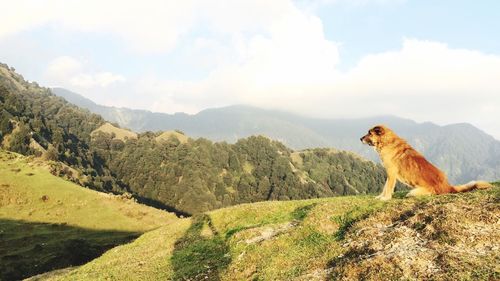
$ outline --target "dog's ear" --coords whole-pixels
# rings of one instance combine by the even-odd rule
[[[380,136],[381,135],[385,133],[383,132],[385,132],[383,127],[377,126],[373,128],[373,130],[375,133],[375,134]]]

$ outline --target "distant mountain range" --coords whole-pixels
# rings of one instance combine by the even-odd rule
[[[451,182],[460,183],[475,179],[496,180],[500,177],[500,142],[472,125],[464,123],[441,126],[429,122],[423,123],[392,116],[384,116],[356,119],[319,119],[305,117],[290,113],[239,105],[205,110],[193,115],[182,113],[170,114],[123,108],[111,107],[100,105],[76,93],[60,88],[53,88],[53,93],[64,98],[70,102],[100,115],[106,120],[138,132],[151,131],[180,130],[193,137],[203,137],[216,141],[235,142],[237,139],[254,135],[264,135],[281,142],[295,149],[319,147],[333,147],[338,149],[352,151],[374,161],[378,161],[378,157],[373,149],[360,143],[359,138],[373,125],[382,123],[391,127],[401,136],[405,138],[417,149],[448,174]]]

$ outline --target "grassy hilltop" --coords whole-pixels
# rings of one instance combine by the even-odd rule
[[[145,232],[168,224],[177,218],[173,215],[153,208],[138,204],[129,199],[89,190],[50,174],[46,162],[37,161],[11,152],[0,150],[0,280],[16,279],[55,269],[84,263],[98,256],[114,246],[128,242]]]
[[[279,202],[264,202],[234,206],[178,220],[171,224],[145,234],[132,243],[112,249],[96,260],[62,275],[52,276],[50,280],[268,280],[421,280],[498,280],[500,276],[500,233],[498,223],[500,212],[500,189],[497,187],[491,190],[415,199],[395,199],[389,202],[380,202],[369,196],[355,196]]]

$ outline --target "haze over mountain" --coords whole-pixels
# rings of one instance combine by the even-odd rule
[[[295,114],[240,105],[205,110],[193,115],[181,113],[170,114],[123,108],[112,107],[100,105],[80,95],[61,88],[53,88],[52,92],[79,106],[101,115],[106,120],[138,132],[178,129],[193,137],[204,137],[216,141],[235,142],[237,139],[254,135],[264,135],[281,142],[295,149],[318,147],[334,147],[339,149],[352,151],[374,161],[378,161],[378,157],[372,148],[361,144],[359,139],[371,126],[381,123],[386,124],[392,128],[401,136],[405,138],[435,164],[446,172],[452,183],[460,183],[475,179],[494,180],[500,177],[500,142],[472,125],[464,123],[441,126],[429,122],[421,123],[393,116],[384,116],[355,119],[319,119],[300,116]]]

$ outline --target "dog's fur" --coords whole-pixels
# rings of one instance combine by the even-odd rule
[[[418,152],[414,149],[403,139],[398,136],[391,130],[387,127],[383,125],[377,125],[368,131],[366,135],[361,138],[362,142],[374,147],[379,154],[387,173],[387,180],[382,192],[377,198],[384,200],[391,200],[395,185],[397,180],[413,188],[406,196],[412,196],[427,195],[463,192],[475,189],[484,189],[492,187],[489,183],[481,181],[474,181],[467,184],[456,186],[450,185],[445,174],[429,162]]]

